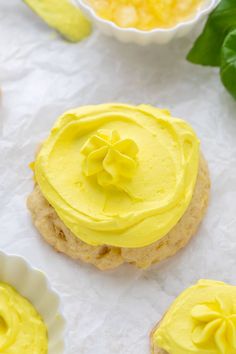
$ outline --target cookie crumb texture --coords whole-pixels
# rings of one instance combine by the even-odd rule
[[[197,230],[206,210],[208,204],[210,184],[208,169],[207,165],[203,157],[201,157],[197,180],[192,200],[187,210],[183,216],[173,229],[164,237],[156,242],[148,246],[140,248],[122,248],[105,245],[99,246],[91,246],[82,241],[71,232],[60,219],[53,208],[44,197],[37,183],[34,189],[30,195],[27,202],[28,207],[32,215],[33,221],[36,227],[45,240],[58,251],[65,254],[74,259],[92,264],[101,270],[107,270],[115,268],[124,263],[128,263],[133,264],[139,268],[147,268],[154,263],[157,263],[173,255],[179,250],[185,246]],[[165,354],[165,351],[156,351],[155,354]]]
[[[170,354],[168,353],[163,349],[159,348],[155,346],[154,345],[152,341],[152,338],[154,333],[158,328],[160,323],[157,324],[157,325],[152,331],[150,335],[151,345],[151,354]]]

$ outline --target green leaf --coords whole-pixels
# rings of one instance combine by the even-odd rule
[[[77,42],[87,36],[91,33],[91,26],[90,22],[86,19],[81,10],[73,5],[70,1],[66,0],[23,0],[35,13],[51,27],[55,29],[66,39],[72,42]]]
[[[221,79],[223,83],[226,88],[236,100],[236,29],[235,29],[228,34],[223,44],[221,54]]]
[[[220,66],[221,62],[221,49],[224,42],[225,38],[232,29],[236,28],[236,0],[222,0],[216,8],[210,15],[203,31],[203,32],[197,40],[186,58],[192,63],[210,66]]]

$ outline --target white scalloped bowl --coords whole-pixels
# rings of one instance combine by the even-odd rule
[[[164,44],[169,42],[175,38],[183,37],[187,35],[195,26],[200,20],[202,20],[212,11],[219,1],[220,0],[205,0],[204,3],[194,16],[188,20],[182,22],[172,28],[164,29],[158,28],[148,31],[144,31],[133,28],[122,28],[115,24],[114,22],[106,20],[97,15],[93,8],[90,6],[86,0],[74,0],[81,8],[84,12],[94,23],[99,30],[103,33],[110,36],[114,37],[122,42],[129,43],[135,43],[141,45],[146,45],[151,43]]]
[[[31,267],[22,257],[6,254],[0,251],[0,282],[4,282],[7,283],[16,289],[19,293],[30,301],[42,317],[47,327],[49,340],[48,345],[49,345],[48,354],[63,354],[65,351],[64,332],[65,328],[65,319],[61,314],[59,297],[54,290],[52,290],[45,275],[40,271]]]

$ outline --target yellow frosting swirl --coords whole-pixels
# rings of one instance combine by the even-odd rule
[[[92,245],[109,245],[134,248],[149,245],[166,235],[184,214],[192,198],[198,172],[199,156],[199,142],[192,128],[184,121],[170,116],[169,112],[145,105],[133,106],[122,104],[102,104],[104,105],[82,107],[67,112],[59,118],[52,130],[50,135],[43,145],[35,161],[35,177],[45,197],[54,208],[67,227],[78,237],[85,242]]]
[[[130,139],[121,139],[117,131],[113,130],[99,130],[98,132],[91,136],[82,148],[81,153],[86,157],[82,168],[84,173],[87,177],[97,175],[97,182],[103,187],[114,186],[123,190],[122,183],[123,180],[131,179],[137,166],[136,156],[138,152],[138,148],[135,142]]]
[[[48,348],[47,329],[41,318],[29,301],[16,292],[12,287],[4,283],[0,283],[0,353],[5,354],[44,354],[48,353]]]
[[[200,354],[236,354],[236,287],[221,282],[206,280],[201,280],[194,286],[183,292],[176,300],[167,313],[156,332],[153,334],[153,340],[159,348],[165,349],[170,354],[187,354],[191,353]]]

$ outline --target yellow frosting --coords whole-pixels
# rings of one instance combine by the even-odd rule
[[[82,148],[81,153],[86,156],[82,168],[85,176],[97,176],[97,182],[101,187],[114,186],[121,190],[125,190],[125,184],[127,180],[131,179],[137,166],[137,162],[136,159],[138,151],[138,147],[134,141],[130,139],[121,139],[117,131],[113,130],[99,130],[98,132],[91,136]]]
[[[192,198],[198,172],[199,156],[199,142],[192,128],[184,121],[170,116],[169,112],[145,105],[133,106],[122,104],[103,104],[103,105],[83,107],[69,111],[59,118],[52,130],[50,135],[41,148],[34,165],[35,177],[45,197],[54,208],[67,227],[78,237],[85,242],[92,245],[100,245],[104,244],[116,246],[133,248],[146,246],[158,240],[168,233],[184,214]]]
[[[41,318],[29,301],[16,292],[12,287],[4,283],[0,283],[0,353],[5,354],[44,354],[48,353],[48,348],[47,329]]]
[[[202,4],[204,0],[149,0],[145,1],[133,0],[88,0],[88,2],[94,9],[99,16],[107,20],[112,21],[121,27],[127,28],[131,27],[146,31],[158,28],[168,28],[176,26],[178,23],[190,18],[195,14]]]
[[[183,292],[176,300],[166,314],[159,327],[153,335],[153,342],[160,348],[164,349],[170,354],[236,354],[236,287],[221,282],[209,280],[201,280],[195,285]]]

